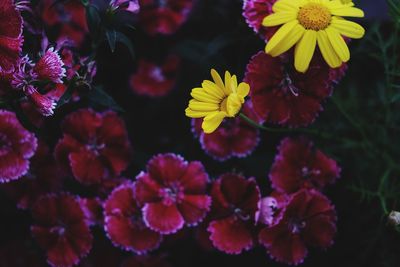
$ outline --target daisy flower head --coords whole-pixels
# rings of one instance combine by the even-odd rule
[[[262,24],[267,27],[282,25],[274,35],[268,42],[265,48],[266,52],[275,57],[287,51],[295,45],[295,60],[294,64],[297,71],[302,72],[306,72],[314,53],[317,45],[323,57],[329,66],[333,68],[337,68],[350,59],[350,52],[343,36],[357,39],[362,38],[365,32],[364,28],[357,23],[346,20],[342,17],[363,17],[364,13],[362,10],[354,7],[352,1],[338,0],[278,0],[272,7],[273,12],[270,16],[265,17]]]
[[[186,116],[193,118],[203,118],[202,127],[203,131],[208,134],[214,132],[226,117],[231,118],[236,117],[245,101],[245,97],[249,94],[250,88],[248,84],[244,82],[238,84],[236,75],[231,75],[227,70],[225,73],[225,81],[223,81],[220,75],[212,68],[211,75],[214,81],[204,80],[201,87],[192,89],[191,94],[193,98],[189,102],[188,108],[185,110]]]

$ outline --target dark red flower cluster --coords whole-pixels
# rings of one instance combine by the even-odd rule
[[[139,0],[140,10],[139,14],[139,18],[141,25],[146,32],[151,35],[162,34],[166,35],[175,33],[187,19],[193,7],[194,0]]]

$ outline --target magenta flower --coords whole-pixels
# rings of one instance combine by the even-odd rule
[[[138,206],[134,197],[134,185],[130,184],[123,184],[114,190],[104,204],[104,225],[107,235],[113,243],[116,246],[128,251],[132,251],[138,254],[142,254],[155,249],[158,247],[162,240],[162,236],[158,233],[148,228],[143,221],[142,214],[140,207]]]
[[[139,0],[112,0],[110,5],[119,9],[127,11],[135,14],[139,12],[140,8],[139,4]]]
[[[20,12],[15,5],[13,0],[2,0],[0,6],[0,70],[10,70],[17,62],[19,58],[19,55],[22,50],[23,38],[22,36],[23,22]]]
[[[24,175],[28,172],[30,164],[30,159],[35,153],[37,146],[37,140],[35,136],[24,128],[19,122],[15,114],[12,112],[4,110],[0,110],[0,183],[3,183],[16,180]]]
[[[84,213],[86,222],[89,226],[102,225],[104,220],[103,215],[103,202],[100,198],[96,197],[92,197],[94,198],[79,198],[78,200]]]
[[[256,238],[256,231],[254,218],[258,208],[258,203],[260,199],[260,192],[256,182],[253,178],[249,179],[237,174],[225,174],[213,183],[212,192],[213,207],[212,210],[212,219],[207,229],[211,234],[210,239],[216,248],[229,254],[239,254],[244,250],[249,250],[254,246]]]
[[[145,60],[140,60],[138,64],[138,68],[136,73],[132,75],[130,80],[130,84],[132,91],[140,95],[144,95],[154,97],[159,97],[164,96],[170,92],[174,87],[176,83],[177,77],[177,72],[179,65],[179,59],[174,56],[169,56],[166,60],[162,65],[158,65],[152,62]]]
[[[340,174],[340,168],[335,161],[316,148],[313,143],[305,138],[296,138],[298,139],[285,138],[281,143],[278,149],[279,151],[271,168],[269,176],[273,188],[279,192],[289,193],[293,193],[302,188],[315,188],[319,190],[336,181]]]
[[[303,190],[291,195],[284,211],[282,219],[274,225],[263,228],[259,234],[259,242],[267,248],[267,251],[271,257],[280,262],[288,264],[295,265],[302,263],[308,252],[308,246],[324,248],[329,247],[333,242],[333,238],[336,232],[336,213],[334,208],[328,199],[323,195],[317,191],[313,190]]]
[[[50,47],[34,66],[33,70],[37,75],[38,79],[43,80],[47,80],[51,81],[55,83],[62,83],[62,78],[66,77],[66,71],[64,67],[64,64],[59,55],[57,51],[52,47]]]
[[[46,250],[48,263],[52,266],[61,267],[70,267],[79,263],[80,259],[88,254],[92,246],[92,240],[93,238],[88,225],[86,223],[84,213],[78,200],[73,196],[66,194],[61,194],[57,195],[46,195],[39,199],[32,210],[32,215],[35,222],[31,229],[32,234],[42,248]]]
[[[196,225],[203,220],[209,210],[211,203],[211,198],[205,194],[208,181],[208,176],[200,162],[186,162],[182,157],[172,154],[160,154],[151,159],[147,165],[147,172],[143,172],[138,175],[135,190],[135,195],[139,204],[143,204],[143,215],[146,225],[150,228],[162,234],[171,234],[176,232],[181,229],[185,225],[192,226]]]
[[[281,57],[274,58],[262,52],[260,52],[253,57],[248,65],[244,80],[249,84],[251,89],[250,93],[254,108],[257,114],[268,122],[285,126],[293,127],[306,126],[312,123],[322,109],[321,102],[332,94],[332,81],[329,80],[330,76],[330,68],[318,57],[314,57],[309,69],[305,74],[298,73],[290,64],[286,64],[286,59]]]
[[[210,134],[207,134],[203,132],[201,127],[202,119],[192,119],[192,131],[199,140],[202,148],[205,152],[215,159],[220,161],[224,161],[233,157],[244,158],[251,154],[259,144],[260,136],[259,130],[249,124],[239,117],[233,118],[234,119],[229,118],[225,119],[221,125],[217,130]],[[243,107],[243,113],[255,121],[261,122],[253,110],[251,102],[247,102]]]
[[[68,169],[70,168],[74,177],[80,182],[86,184],[98,184],[104,179],[117,177],[128,166],[130,159],[131,149],[125,125],[115,112],[109,111],[102,113],[97,113],[90,109],[81,109],[67,116],[62,124],[62,129],[64,133],[63,137],[58,143],[55,150],[56,159]]]
[[[155,0],[139,0],[140,7],[139,18],[141,25],[147,33],[151,35],[160,34],[164,34],[166,35],[175,33],[186,20],[193,7],[193,0],[161,0],[163,1]]]

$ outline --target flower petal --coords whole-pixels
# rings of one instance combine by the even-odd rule
[[[281,1],[276,1],[272,8],[273,11],[276,12],[289,12],[287,11],[297,12],[299,8],[299,1],[297,0],[279,0]]]
[[[343,62],[347,62],[350,58],[350,52],[346,43],[343,38],[339,33],[338,31],[331,27],[329,27],[325,30],[328,36],[330,43],[331,43],[333,48],[338,56]]]
[[[216,96],[208,94],[204,89],[200,88],[194,88],[191,93],[191,96],[195,99],[202,102],[212,103],[219,104],[220,102],[219,98],[216,97]]]
[[[219,105],[214,103],[201,102],[196,100],[190,100],[189,104],[189,108],[195,111],[216,111],[219,109]]]
[[[248,95],[250,91],[250,87],[248,83],[243,82],[241,83],[240,83],[237,89],[237,93],[240,97],[244,98]]]
[[[286,35],[276,48],[275,48],[269,53],[274,57],[275,57],[285,52],[295,45],[300,39],[303,35],[305,31],[304,27],[298,24],[290,31],[288,35]]]
[[[340,34],[350,38],[358,39],[363,37],[365,33],[365,31],[363,27],[356,23],[346,20],[335,17],[332,17],[331,24],[331,26],[337,30]]]
[[[272,51],[273,50],[277,48],[277,46],[281,44],[283,39],[293,30],[295,26],[299,24],[297,20],[296,20],[285,24],[281,27],[279,29],[274,35],[268,42],[265,48],[266,53],[271,53]],[[275,53],[274,53],[275,55],[277,54]]]
[[[295,12],[281,12],[277,13],[274,13],[264,18],[262,24],[263,26],[268,27],[275,26],[287,23],[291,21],[296,19],[297,16]]]
[[[339,67],[342,63],[340,59],[337,55],[330,42],[327,33],[324,31],[318,31],[317,34],[317,39],[318,45],[323,57],[330,67],[335,68]]]
[[[211,72],[212,77],[215,83],[219,88],[223,89],[225,87],[223,81],[221,77],[215,69],[212,69]]]
[[[205,133],[211,133],[215,131],[222,122],[225,117],[226,117],[226,113],[224,112],[214,112],[212,113],[211,113],[205,117],[202,124],[202,128]]]
[[[211,113],[207,111],[195,111],[189,108],[188,107],[185,111],[186,116],[192,118],[202,118],[208,115],[209,114]]]
[[[296,45],[295,52],[295,66],[296,70],[303,73],[307,71],[308,68],[313,55],[315,50],[317,38],[317,32],[313,30],[306,30],[302,38],[298,44]]]
[[[341,5],[339,4],[337,5],[330,5],[329,8],[331,12],[332,15],[350,17],[364,17],[364,13],[361,9],[353,7]]]
[[[184,220],[182,216],[175,205],[170,205],[168,206],[161,203],[152,203],[146,204],[143,208],[143,218],[147,226],[153,230],[162,234],[171,234],[176,232],[181,229],[184,225]]]

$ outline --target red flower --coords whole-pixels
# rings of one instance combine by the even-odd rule
[[[93,237],[88,226],[85,221],[84,213],[78,200],[73,196],[66,194],[60,194],[58,195],[48,195],[39,199],[33,208],[32,213],[35,223],[31,228],[31,232],[41,247],[47,251],[47,258],[50,265],[60,267],[69,267],[78,264],[81,258],[87,255],[91,249]]]
[[[171,34],[175,33],[186,20],[193,7],[193,0],[161,0],[163,1],[155,0],[139,0],[140,7],[139,18],[142,26],[147,33],[151,35],[160,34]]]
[[[255,215],[258,209],[258,203],[260,199],[260,192],[255,180],[253,178],[249,179],[237,174],[224,174],[213,184],[212,191],[213,206],[212,213],[215,219],[210,222],[208,230],[211,233],[210,238],[214,246],[220,250],[230,254],[239,254],[244,250],[248,250],[254,246],[255,234]]]
[[[321,189],[327,185],[332,183],[340,176],[340,168],[335,161],[327,156],[321,151],[315,147],[313,143],[305,138],[292,139],[286,138],[281,143],[278,149],[279,151],[272,166],[269,176],[274,189],[280,192],[293,193],[302,188],[312,188]]]
[[[30,209],[39,197],[45,194],[61,190],[62,186],[62,176],[56,163],[48,147],[44,142],[40,141],[36,152],[31,161],[31,166],[28,173],[18,180],[11,183],[4,184],[3,187],[6,194],[16,201],[19,209]]]
[[[251,60],[247,67],[247,71],[245,77],[245,81],[250,84],[251,92],[251,98],[255,111],[268,122],[293,127],[306,126],[313,122],[322,108],[321,101],[332,94],[332,82],[329,80],[330,76],[330,68],[318,57],[314,57],[312,61],[309,69],[305,74],[299,73],[292,68],[290,64],[286,64],[286,59],[282,57],[274,58],[262,52],[258,52]]]
[[[130,84],[132,91],[140,95],[145,95],[153,97],[157,97],[164,96],[172,90],[176,83],[177,75],[177,71],[179,64],[179,59],[174,56],[170,56],[162,65],[158,65],[149,61],[144,60],[140,60],[138,64],[138,68],[136,73],[131,76]]]
[[[168,267],[172,266],[163,258],[165,257],[155,256],[149,256],[145,255],[147,256],[133,256],[127,259],[122,265],[122,267]]]
[[[104,179],[113,178],[119,175],[122,171],[126,169],[130,159],[130,145],[124,122],[119,118],[115,112],[109,111],[102,113],[97,113],[90,109],[82,109],[67,116],[62,124],[62,129],[64,133],[63,137],[58,143],[55,150],[56,158],[66,167],[70,166],[74,177],[79,181],[85,184],[94,184],[99,183]]]
[[[76,45],[80,45],[83,41],[88,31],[86,20],[86,16],[85,9],[80,0],[75,0],[67,1],[62,3],[52,0],[46,0],[42,2],[42,10],[40,13],[45,24],[53,28],[54,29],[58,29],[58,40],[67,39],[74,41]]]
[[[206,216],[211,204],[211,198],[205,194],[208,181],[208,176],[200,162],[186,162],[182,157],[172,154],[160,154],[151,159],[147,166],[147,172],[140,173],[137,177],[137,182],[135,188],[135,193],[138,203],[144,204],[143,211],[144,221],[148,227],[162,234],[171,234],[176,232],[181,229],[184,225],[192,226],[198,224]]]
[[[19,55],[22,50],[23,38],[22,33],[23,25],[23,21],[21,15],[19,11],[15,5],[13,0],[2,0],[0,4],[0,70],[8,70],[12,68],[17,62],[19,58]]]
[[[29,161],[36,151],[37,145],[37,140],[35,136],[24,128],[19,122],[15,114],[9,111],[0,110],[0,183],[3,183],[18,179],[27,173],[29,169]]]
[[[108,236],[112,241],[115,246],[120,247],[128,251],[132,251],[139,254],[145,253],[158,247],[162,240],[162,236],[158,233],[146,227],[146,226],[143,220],[140,207],[138,206],[134,197],[134,185],[130,184],[124,184],[114,190],[104,204],[105,230]]]
[[[280,262],[295,265],[302,263],[308,252],[307,246],[326,248],[333,244],[333,238],[336,232],[336,213],[334,208],[326,197],[317,191],[313,190],[301,190],[290,197],[282,218],[278,223],[272,226],[263,228],[259,234],[259,242],[265,246],[270,256]]]
[[[266,40],[272,37],[272,36],[276,31],[279,27],[266,27],[262,26],[262,22],[264,18],[272,13],[272,7],[276,0],[244,0],[243,11],[243,15],[245,18],[247,23],[255,32],[260,34]]]
[[[51,81],[55,83],[62,83],[62,78],[66,77],[66,70],[63,68],[64,64],[59,55],[57,51],[56,51],[51,46],[45,53],[34,66],[33,70],[37,75],[38,79],[43,80],[47,80]]]
[[[249,124],[239,117],[231,119],[229,118],[225,119],[221,125],[217,130],[210,134],[204,133],[201,128],[202,119],[192,119],[192,130],[195,136],[198,137],[204,151],[217,160],[224,161],[233,157],[243,158],[251,154],[257,146],[259,142],[259,130]],[[256,121],[260,121],[261,122],[253,110],[251,102],[247,102],[244,106],[242,112],[249,117]]]

